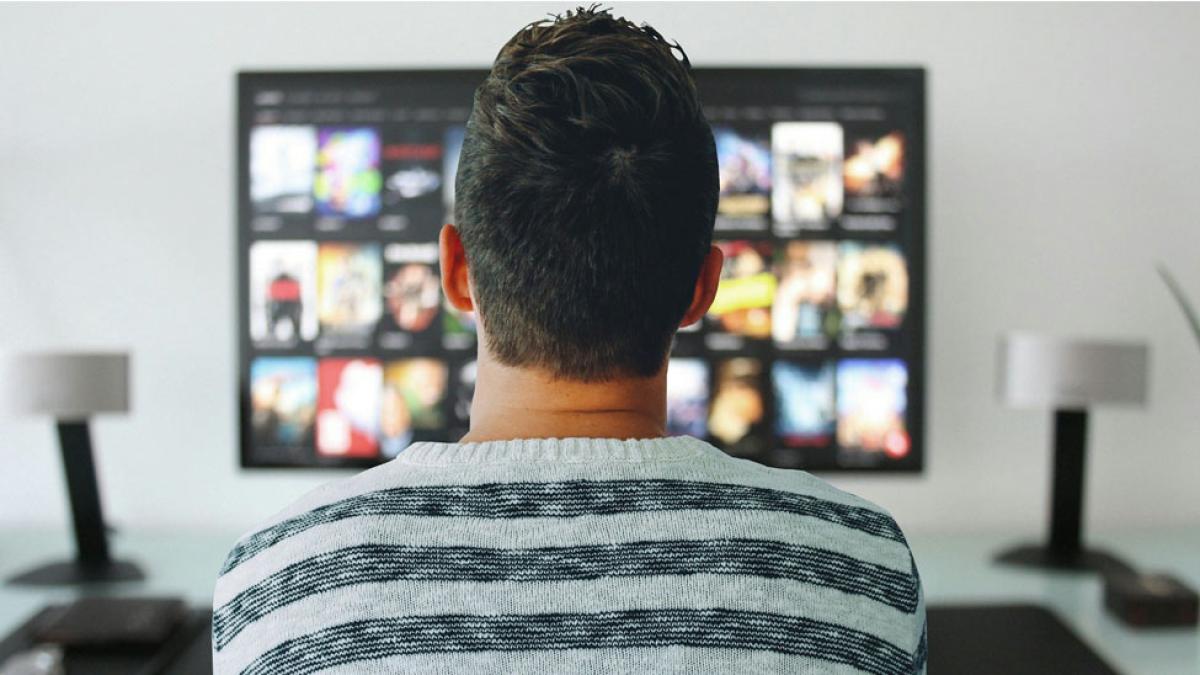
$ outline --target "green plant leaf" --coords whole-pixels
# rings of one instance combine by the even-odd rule
[[[1164,264],[1158,264],[1157,269],[1171,293],[1180,306],[1199,345],[1200,343],[1200,316],[1185,294],[1181,286]]]

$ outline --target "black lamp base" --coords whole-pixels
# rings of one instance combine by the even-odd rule
[[[46,564],[17,575],[7,580],[8,585],[54,586],[131,581],[137,581],[145,578],[140,568],[129,562],[112,560],[108,546],[107,531],[103,517],[87,420],[60,420],[57,425],[72,517],[76,548],[76,559]]]
[[[996,561],[1003,564],[1072,572],[1096,572],[1106,577],[1114,575],[1131,575],[1136,573],[1131,566],[1115,556],[1105,551],[1083,549],[1073,553],[1063,554],[1041,545],[1022,545],[1003,551],[996,556]]]
[[[146,577],[138,565],[125,561],[112,561],[97,565],[89,565],[74,560],[47,564],[24,572],[8,579],[7,583],[13,585],[42,586],[52,586],[133,581],[140,581]]]

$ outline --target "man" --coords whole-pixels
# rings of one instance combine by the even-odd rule
[[[872,673],[884,675],[925,671],[924,607],[914,562],[898,526],[886,513],[803,472],[775,470],[735,459],[692,437],[665,437],[665,364],[675,330],[702,319],[716,292],[723,256],[711,243],[718,188],[714,145],[683,52],[654,31],[601,11],[581,9],[522,29],[502,50],[475,100],[457,175],[455,225],[443,228],[440,243],[443,290],[452,306],[479,317],[478,376],[469,432],[458,444],[417,443],[381,467],[315,491],[237,544],[222,570],[215,597],[214,646],[218,673]]]

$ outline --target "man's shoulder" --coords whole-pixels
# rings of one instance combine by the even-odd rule
[[[790,517],[772,519],[773,531],[759,534],[796,544],[791,560],[802,563],[807,579],[819,578],[849,594],[873,598],[876,607],[886,609],[871,627],[890,626],[886,630],[896,643],[912,653],[912,672],[923,673],[926,652],[924,596],[916,561],[900,526],[889,511],[871,501],[835,487],[827,482],[806,472],[771,468],[744,460],[729,459],[718,463],[718,470],[726,472],[727,480],[759,489],[772,491]]]
[[[903,543],[905,540],[898,524],[887,509],[867,499],[841,489],[806,471],[769,467],[748,460],[726,457],[713,462],[710,469],[711,479],[748,489],[775,495],[775,499],[802,513],[824,514],[840,525],[865,527],[869,532]]]
[[[306,530],[361,516],[383,515],[483,517],[487,519],[677,511],[710,511],[761,512],[783,527],[811,532],[845,533],[849,538],[896,543],[907,552],[907,544],[898,523],[885,508],[803,471],[772,468],[748,460],[732,458],[707,443],[693,441],[699,452],[685,461],[611,472],[593,472],[582,464],[556,472],[543,467],[535,472],[509,468],[483,472],[447,469],[429,471],[395,460],[358,474],[325,483],[300,498],[243,536],[230,554],[225,571],[255,553]]]
[[[900,526],[886,509],[803,471],[772,468],[743,459],[732,458],[707,443],[693,441],[698,452],[684,461],[634,469],[595,473],[581,464],[556,472],[543,467],[534,473],[511,468],[484,472],[447,469],[428,471],[397,461],[321,485],[248,532],[236,544],[224,566],[223,573],[284,540],[313,529],[362,516],[387,515],[511,518],[679,511],[759,512],[783,528],[833,536],[841,532],[851,539],[891,542],[908,551]]]
[[[396,462],[390,462],[356,474],[326,482],[309,491],[269,517],[263,520],[240,536],[227,555],[219,574],[218,586],[234,571],[251,563],[272,549],[308,533],[310,539],[314,532],[329,530],[326,526],[354,517],[379,498],[382,490],[396,487]]]
[[[748,508],[758,511],[754,516],[729,519],[735,538],[770,540],[788,544],[791,558],[804,560],[841,575],[854,568],[862,578],[885,578],[897,580],[899,603],[907,611],[915,608],[920,601],[920,583],[916,563],[901,526],[888,510],[869,500],[838,488],[804,471],[771,468],[746,460],[716,456],[707,469],[711,480],[718,481]]]

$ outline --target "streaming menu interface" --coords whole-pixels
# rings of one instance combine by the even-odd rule
[[[708,316],[677,335],[668,370],[668,432],[704,438],[732,454],[775,466],[821,470],[915,470],[922,465],[924,185],[923,74],[918,70],[715,70],[695,74],[717,147],[721,189],[713,241],[726,255],[720,287]],[[449,307],[440,289],[436,238],[443,223],[453,222],[454,176],[474,90],[483,71],[242,74],[239,80],[239,320],[242,463],[247,466],[366,466],[393,458],[415,440],[454,441],[467,430],[476,369],[475,316]]]

